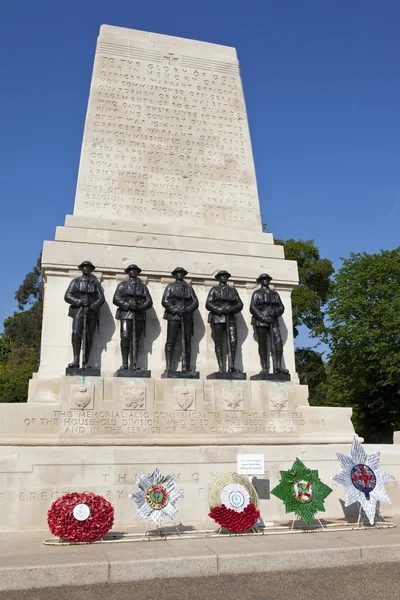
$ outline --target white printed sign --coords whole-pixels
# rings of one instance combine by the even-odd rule
[[[262,475],[265,473],[264,458],[264,454],[237,454],[237,473],[245,475]]]

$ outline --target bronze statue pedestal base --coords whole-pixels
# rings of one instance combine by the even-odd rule
[[[215,372],[207,376],[207,379],[228,380],[244,380],[248,379],[246,373],[240,372]]]
[[[94,368],[90,367],[86,368],[72,367],[67,367],[65,372],[66,376],[83,376],[81,377],[90,376],[100,376],[100,369],[98,368]]]
[[[169,371],[161,374],[161,378],[164,379],[199,379],[199,372],[193,371],[184,372],[182,371]]]
[[[258,380],[279,381],[284,382],[292,380],[290,374],[280,373],[265,373],[261,372],[258,374],[254,375],[250,377],[250,380]]]
[[[129,369],[118,369],[114,374],[115,377],[119,377],[140,378],[151,378],[151,372],[150,370],[140,369],[133,370]]]

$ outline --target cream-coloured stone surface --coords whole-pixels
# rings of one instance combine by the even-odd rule
[[[220,474],[236,471],[237,454],[263,453],[265,460],[265,475],[257,477],[264,496],[260,501],[261,515],[265,521],[290,519],[294,515],[286,515],[283,503],[269,492],[279,481],[279,471],[288,469],[298,456],[309,468],[318,469],[322,480],[334,490],[325,502],[326,512],[316,515],[321,518],[340,518],[357,515],[358,509],[357,504],[344,509],[345,492],[343,487],[329,479],[341,470],[335,452],[349,454],[350,444],[322,445],[248,445],[217,447],[189,447],[184,448],[156,446],[150,449],[138,446],[108,446],[102,447],[80,446],[62,447],[58,446],[36,447],[34,453],[31,446],[0,447],[0,531],[47,530],[46,516],[52,502],[62,494],[75,491],[93,492],[102,495],[112,502],[115,509],[115,527],[122,529],[129,526],[142,524],[144,530],[147,524],[136,515],[136,507],[129,498],[140,475],[150,473],[157,467],[165,474],[174,474],[185,497],[178,504],[179,510],[176,520],[188,525],[206,521],[209,510],[207,502],[209,487]],[[382,514],[390,518],[394,514],[399,514],[400,504],[400,451],[397,446],[383,445],[365,445],[367,453],[381,451],[381,466],[397,478],[386,487],[393,505],[381,504]],[[210,528],[216,525],[210,520]]]
[[[97,44],[85,128],[75,203],[74,214],[110,218],[155,220],[160,223],[178,219],[181,225],[216,226],[237,230],[238,238],[242,229],[259,231],[261,226],[256,179],[238,61],[234,48],[118,27],[102,26]]]
[[[252,444],[311,444],[352,442],[354,431],[351,421],[351,408],[311,407],[304,403],[303,386],[290,382],[240,381],[83,377],[65,377],[61,378],[60,403],[31,402],[26,405],[0,404],[0,438],[3,444],[33,444],[44,445],[52,443],[63,445],[160,445],[173,446]]]

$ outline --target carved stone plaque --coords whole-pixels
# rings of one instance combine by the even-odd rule
[[[88,410],[94,408],[94,386],[82,384],[83,385],[75,385],[71,386],[71,397],[70,405],[71,409],[75,409]]]
[[[142,410],[146,408],[146,387],[135,387],[131,386],[125,388],[123,392],[124,403],[127,408],[134,410]]]
[[[174,387],[175,410],[194,411],[195,409],[195,387],[179,386]]]
[[[222,389],[222,398],[224,406],[224,410],[243,410],[244,389],[240,388],[230,388],[226,387]]]
[[[275,410],[279,411],[283,410],[287,410],[287,407],[289,399],[289,395],[288,390],[283,389],[277,387],[270,390],[269,394],[270,404],[270,410]]]

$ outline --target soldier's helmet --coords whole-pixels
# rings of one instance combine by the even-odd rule
[[[259,283],[261,283],[262,280],[267,279],[269,281],[271,281],[273,279],[270,275],[266,273],[262,273],[257,279],[256,281]]]
[[[226,275],[229,279],[231,276],[231,275],[228,271],[224,270],[220,270],[215,276],[215,279],[219,280],[222,275]]]
[[[135,264],[130,264],[130,265],[126,267],[124,271],[125,273],[129,273],[130,270],[134,270],[139,274],[141,273],[141,269]]]
[[[90,267],[92,271],[94,271],[96,267],[89,261],[83,261],[78,267],[81,271],[85,265]]]
[[[171,273],[171,275],[175,276],[180,272],[182,272],[185,277],[188,273],[183,267],[176,267]]]

